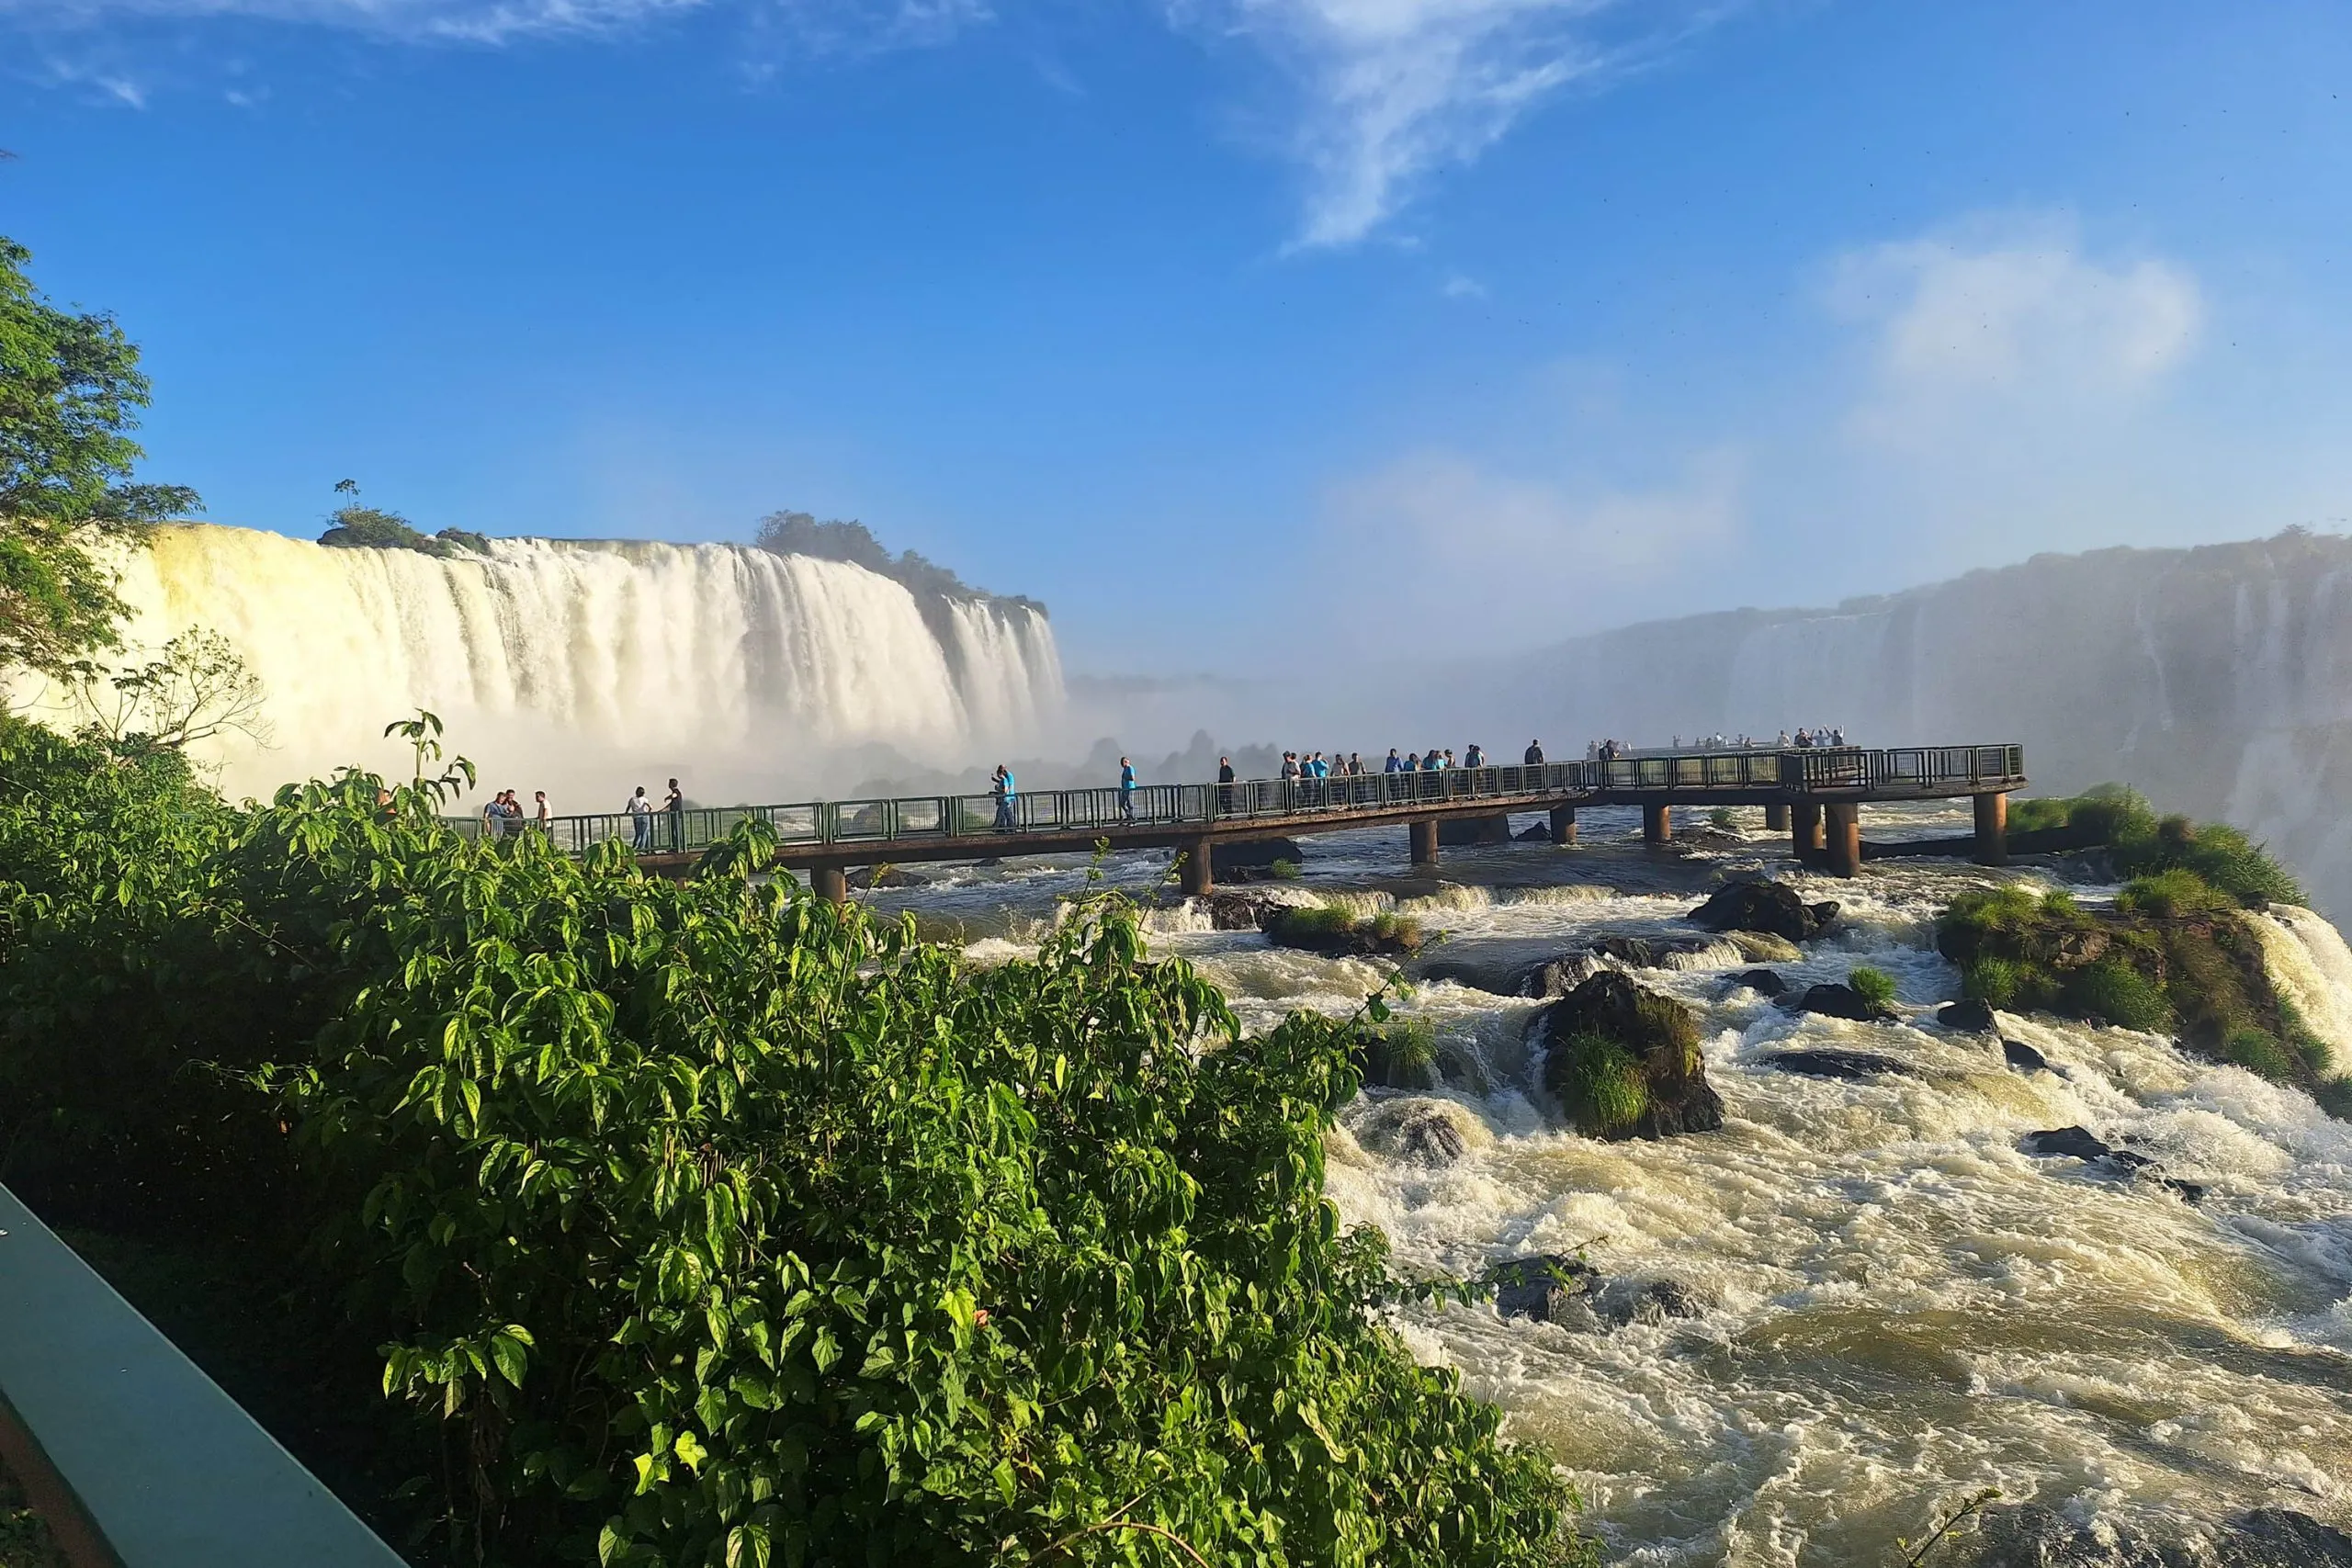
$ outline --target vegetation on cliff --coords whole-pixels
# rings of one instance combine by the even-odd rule
[[[1613,968],[1594,975],[1535,1016],[1545,1044],[1544,1080],[1580,1133],[1598,1138],[1657,1137],[1720,1128],[1723,1119],[1721,1100],[1705,1078],[1696,1015],[1682,1003],[1636,984]]]
[[[2109,913],[2086,910],[2064,891],[2036,892],[2016,885],[1971,892],[1953,901],[1938,923],[1937,947],[1962,966],[1965,994],[2004,1010],[2042,1011],[2137,1030],[2176,1032],[2184,1046],[2210,1058],[2235,1063],[2269,1078],[2306,1088],[2334,1106],[2344,1101],[2344,1090],[2324,1081],[2329,1053],[2270,982],[2260,942],[2246,925],[2236,899],[2182,866],[2128,883]]]
[[[442,529],[437,535],[426,535],[398,513],[359,504],[355,499],[328,514],[330,525],[316,542],[328,547],[400,549],[447,559],[463,552],[487,554],[489,539],[481,534],[456,528]],[[335,486],[338,492],[356,497],[357,485],[347,479]]]
[[[920,597],[969,601],[989,601],[1021,606],[1044,614],[1046,605],[1023,595],[998,595],[965,583],[958,574],[910,549],[893,555],[863,523],[853,521],[820,521],[808,513],[778,511],[760,520],[754,536],[755,546],[780,554],[799,555],[850,563],[899,581]]]
[[[356,1498],[422,1562],[677,1564],[1177,1561],[1460,1565],[1589,1561],[1563,1521],[1568,1494],[1543,1455],[1499,1441],[1497,1413],[1411,1357],[1374,1309],[1394,1293],[1376,1232],[1342,1233],[1323,1192],[1323,1134],[1357,1086],[1352,1027],[1304,1015],[1243,1038],[1218,994],[1182,963],[1149,959],[1131,910],[1095,903],[1026,961],[978,969],[897,924],[751,877],[767,845],[749,826],[684,883],[645,878],[616,847],[575,862],[534,837],[475,843],[442,826],[432,726],[417,721],[418,776],[390,790],[365,773],[287,788],[266,807],[231,809],[191,783],[174,753],[118,758],[23,724],[0,725],[0,1175],[56,1220],[130,1235],[224,1238],[288,1283],[263,1337],[278,1382],[365,1430],[368,1452],[414,1489]]]
[[[2075,797],[2027,798],[2012,803],[2008,826],[2016,834],[2070,829],[2077,847],[2104,847],[2120,876],[2139,878],[2175,870],[2187,871],[2241,907],[2256,908],[2268,902],[2301,904],[2304,896],[2293,879],[2263,847],[2240,829],[2220,823],[2198,823],[2180,814],[2159,817],[2142,795],[2125,786],[2109,783]]]

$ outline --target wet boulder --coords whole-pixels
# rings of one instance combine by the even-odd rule
[[[1423,942],[1422,931],[1415,921],[1386,914],[1367,919],[1355,917],[1344,909],[1323,907],[1301,908],[1284,906],[1264,910],[1260,927],[1275,945],[1312,953],[1327,958],[1359,957],[1406,957],[1419,951]]]
[[[1769,998],[1778,998],[1785,994],[1789,987],[1785,979],[1775,971],[1764,967],[1744,971],[1733,976],[1732,984],[1736,987],[1745,987]]]
[[[846,886],[853,890],[893,889],[929,886],[933,879],[894,865],[879,865],[851,869],[844,877]]]
[[[1724,1121],[1721,1098],[1705,1078],[1696,1014],[1680,1003],[1640,986],[1613,968],[1594,974],[1537,1015],[1531,1024],[1544,1042],[1543,1081],[1586,1135],[1611,1139],[1660,1137],[1720,1128]]]
[[[2079,1124],[2029,1133],[2020,1140],[2019,1146],[2023,1153],[2039,1157],[2070,1156],[2086,1160],[2101,1158],[2112,1152],[2109,1145]]]
[[[1519,996],[1541,998],[1562,998],[1607,966],[1593,953],[1586,950],[1561,956],[1530,967],[1521,976],[1515,989]]]
[[[1807,905],[1792,886],[1764,879],[1730,883],[1718,889],[1687,918],[1702,928],[1718,932],[1736,931],[1759,931],[1795,943],[1821,934],[1837,917],[1838,908],[1834,903]]]
[[[1587,950],[1597,957],[1608,958],[1629,968],[1678,968],[1677,960],[1704,955],[1710,945],[1704,939],[1660,937],[1649,938],[1612,934],[1594,940]]]
[[[1805,1076],[1847,1080],[1866,1080],[1877,1077],[1910,1074],[1912,1066],[1898,1058],[1873,1053],[1832,1049],[1802,1049],[1776,1052],[1760,1058],[1760,1065],[1770,1069]]]
[[[1837,982],[1812,985],[1794,1004],[1797,1010],[1863,1022],[1887,1021],[1892,1014],[1863,998],[1850,986]]]
[[[1601,1280],[1598,1272],[1581,1259],[1564,1255],[1545,1254],[1510,1259],[1489,1268],[1479,1281],[1493,1288],[1498,1314],[1504,1318],[1523,1317],[1534,1322],[1571,1325],[1590,1312],[1582,1297]]]
[[[1537,842],[1547,841],[1551,836],[1548,824],[1540,823],[1521,830],[1514,836],[1518,841]]]
[[[1432,1110],[1424,1110],[1403,1122],[1396,1131],[1396,1146],[1400,1156],[1414,1163],[1430,1167],[1450,1166],[1463,1157],[1468,1145],[1459,1126],[1450,1118]]]
[[[1956,1568],[2352,1568],[2352,1535],[2291,1509],[2262,1508],[2210,1526],[2168,1526],[2159,1533],[2106,1518],[2080,1524],[2036,1503],[1985,1507],[1979,1515],[1973,1539],[1953,1538],[1951,1560]]]
[[[2045,1057],[2036,1049],[2023,1043],[2004,1038],[2001,1042],[2005,1061],[2010,1068],[2030,1076],[2036,1072],[2049,1070],[2049,1065]]]
[[[1215,881],[1241,884],[1275,877],[1277,862],[1303,866],[1306,855],[1298,841],[1283,837],[1256,840],[1214,841],[1211,847],[1211,866]]]
[[[1656,1325],[1669,1320],[1699,1317],[1713,1303],[1694,1290],[1668,1278],[1643,1282],[1611,1278],[1590,1300],[1595,1315],[1607,1326],[1620,1327],[1634,1324]]]
[[[1935,1019],[1942,1028],[1961,1032],[1983,1034],[1996,1032],[1997,1026],[1991,1006],[1981,999],[1968,998],[1939,1007]]]

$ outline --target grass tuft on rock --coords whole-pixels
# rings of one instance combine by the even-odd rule
[[[2258,908],[2271,902],[2302,904],[2305,896],[2290,874],[2258,843],[2238,829],[2219,823],[2198,823],[2182,815],[2158,816],[2143,796],[2127,787],[2108,783],[2077,796],[2023,799],[2011,804],[2007,827],[2016,833],[2068,827],[2084,834],[2091,843],[2107,847],[2120,875],[2144,880],[2176,869],[2187,871],[2240,908]]]
[[[1621,1045],[1596,1032],[1580,1031],[1568,1035],[1552,1048],[1563,1056],[1555,1078],[1563,1101],[1581,1134],[1597,1138],[1623,1137],[1634,1128],[1649,1106],[1648,1087],[1639,1061]]]
[[[1883,1011],[1891,1008],[1896,994],[1896,986],[1893,977],[1883,971],[1871,966],[1858,966],[1849,973],[1848,984],[1860,999],[1874,1010]]]

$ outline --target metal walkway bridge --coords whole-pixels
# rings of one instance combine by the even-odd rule
[[[1996,864],[2005,857],[2006,795],[2027,784],[2020,745],[1999,744],[1909,749],[1764,749],[1631,754],[1600,761],[1283,780],[1022,792],[1008,803],[992,795],[957,795],[695,808],[636,818],[623,812],[552,818],[547,827],[559,847],[575,853],[612,839],[630,846],[651,869],[680,866],[748,818],[763,818],[776,831],[779,865],[808,873],[817,890],[836,900],[845,896],[848,869],[876,864],[1087,852],[1106,841],[1114,849],[1170,847],[1183,852],[1182,884],[1188,894],[1211,890],[1215,843],[1407,823],[1414,864],[1435,863],[1440,821],[1546,812],[1554,843],[1575,843],[1577,809],[1599,805],[1640,807],[1647,842],[1670,840],[1673,807],[1764,806],[1769,827],[1791,830],[1795,852],[1839,875],[1854,875],[1861,864],[1858,809],[1863,803],[1973,797],[1979,860]],[[518,821],[508,831],[537,830]]]

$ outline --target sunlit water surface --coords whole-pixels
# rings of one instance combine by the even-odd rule
[[[1873,862],[1857,882],[1800,879],[1845,908],[1842,929],[1777,968],[1800,989],[1868,963],[1895,976],[1905,1022],[1875,1026],[1789,1012],[1729,980],[1748,964],[1725,949],[1640,978],[1697,1009],[1727,1126],[1664,1142],[1598,1143],[1562,1130],[1521,1033],[1536,1004],[1442,980],[1419,987],[1403,1009],[1435,1024],[1450,1079],[1440,1094],[1360,1096],[1329,1138],[1329,1193],[1350,1221],[1380,1226],[1404,1271],[1473,1274],[1500,1257],[1578,1249],[1609,1274],[1679,1281],[1708,1304],[1700,1317],[1597,1333],[1498,1318],[1489,1306],[1408,1310],[1397,1325],[1422,1359],[1453,1366],[1573,1473],[1612,1557],[1630,1564],[1854,1564],[1893,1562],[1895,1538],[1922,1536],[1937,1506],[1986,1484],[2072,1518],[2176,1537],[2256,1506],[2290,1507],[2343,1525],[2352,1514],[2352,1135],[2301,1094],[2185,1056],[2153,1035],[2004,1014],[2002,1032],[2041,1052],[2054,1070],[2029,1076],[2009,1069],[1996,1043],[1936,1028],[1932,1010],[1957,995],[1957,972],[1931,949],[1932,916],[1959,888],[1999,875],[1948,861]],[[1681,918],[1724,873],[1798,874],[1752,810],[1736,830],[1653,852],[1630,840],[1632,813],[1586,812],[1580,849],[1529,843],[1446,853],[1435,878],[1408,877],[1401,829],[1309,840],[1301,895],[1417,914],[1446,959],[1532,964],[1610,933],[1692,935]],[[1164,856],[1111,857],[1092,875],[1169,905],[1149,916],[1157,951],[1186,956],[1221,985],[1251,1029],[1299,1008],[1347,1014],[1381,984],[1386,966],[1275,950],[1259,934],[1209,931],[1205,911],[1167,892]],[[934,886],[873,896],[967,942],[978,959],[1028,951],[1091,870],[1065,860],[937,873]],[[2352,959],[2325,922],[2290,918],[2271,933],[2307,1014],[2351,1047]],[[2078,1122],[2208,1188],[2201,1206],[2081,1163],[2020,1154],[2021,1134]],[[1787,1046],[1845,1046],[1903,1057],[1917,1075],[1850,1083],[1773,1072],[1758,1059]],[[1442,1169],[1391,1156],[1394,1127],[1415,1106],[1436,1106],[1464,1132],[1466,1154]],[[1964,832],[1964,808],[1871,810],[1873,839]]]

